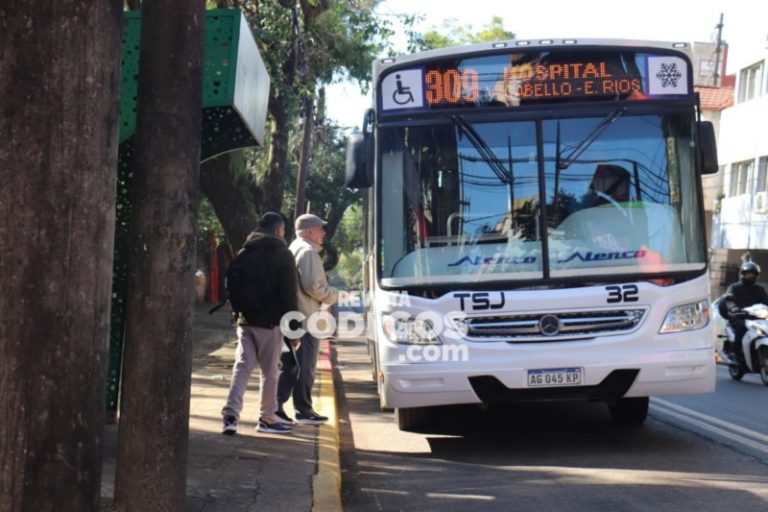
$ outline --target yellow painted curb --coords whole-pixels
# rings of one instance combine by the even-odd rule
[[[318,435],[317,470],[312,479],[312,491],[313,497],[312,508],[313,512],[339,512],[343,510],[341,502],[341,474],[339,448],[339,429],[336,398],[333,378],[330,347],[328,340],[322,340],[318,359],[317,376],[319,383],[319,395],[316,406],[319,413],[329,418],[327,423],[318,427]]]

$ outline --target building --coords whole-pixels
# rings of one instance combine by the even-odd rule
[[[736,77],[734,105],[721,111],[718,150],[722,183],[716,196],[713,212],[711,244],[711,272],[713,297],[723,292],[724,286],[737,279],[737,270],[744,254],[749,252],[751,259],[759,264],[766,272],[760,277],[764,283],[768,273],[768,78],[766,74],[766,61],[768,57],[768,48],[764,47],[738,55],[732,54],[733,63],[738,70]]]

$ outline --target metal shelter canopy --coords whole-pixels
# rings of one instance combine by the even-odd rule
[[[204,52],[203,57],[203,123],[201,161],[227,151],[250,146],[263,146],[269,95],[270,79],[246,20],[240,10],[233,9],[227,10],[220,9],[206,11]],[[136,124],[136,104],[140,46],[141,13],[137,11],[125,12],[122,42],[122,61],[120,107],[120,129],[119,140],[121,144],[134,135]]]

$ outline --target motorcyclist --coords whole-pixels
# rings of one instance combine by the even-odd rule
[[[760,267],[752,261],[744,261],[739,268],[739,281],[732,284],[728,287],[721,302],[721,315],[728,320],[734,332],[734,345],[733,350],[739,365],[745,366],[744,350],[740,350],[742,338],[746,332],[745,319],[746,315],[743,308],[760,303],[768,304],[768,295],[763,287],[755,282],[760,273]]]

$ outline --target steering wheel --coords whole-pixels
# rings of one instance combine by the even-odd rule
[[[620,205],[615,199],[601,191],[595,191],[596,195],[600,197],[605,200],[621,212],[621,213],[625,218],[629,218],[626,208]]]

